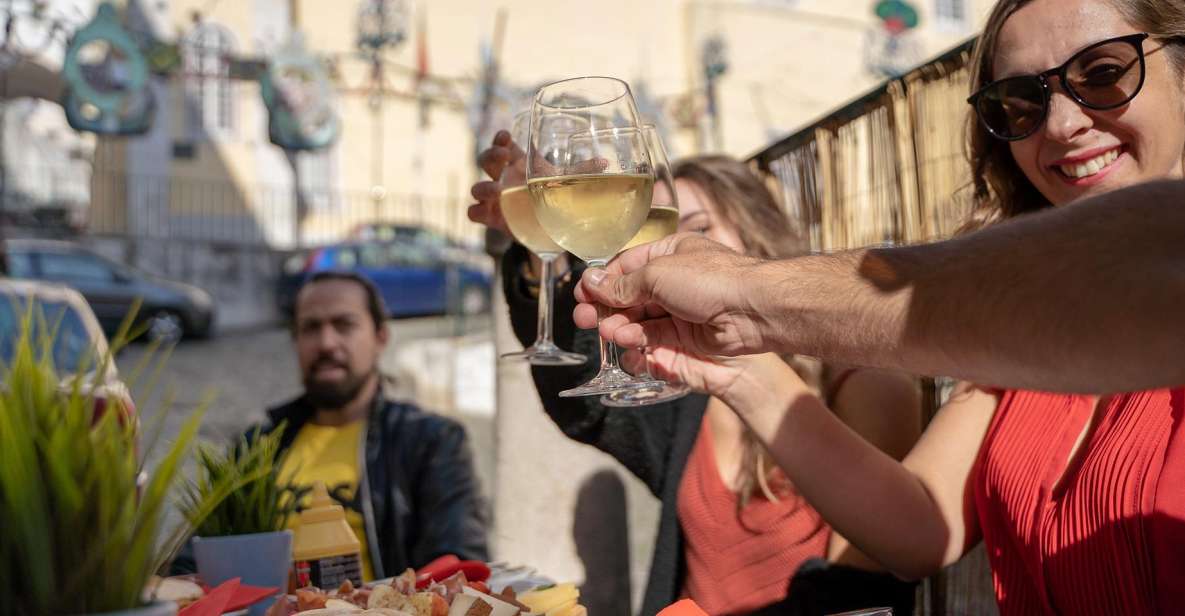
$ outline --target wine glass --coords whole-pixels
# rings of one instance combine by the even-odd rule
[[[677,196],[668,157],[657,129],[654,125],[643,125],[642,131],[648,147],[656,179],[648,218],[639,231],[622,250],[627,250],[635,246],[655,241],[676,233],[680,219]],[[648,362],[643,362],[644,370],[638,379],[650,383],[650,387],[615,392],[601,397],[601,404],[612,407],[627,407],[651,405],[674,400],[687,395],[691,390],[683,383],[670,383],[655,378],[650,374]]]
[[[532,345],[522,351],[503,354],[502,359],[524,359],[533,365],[544,366],[560,366],[581,365],[587,361],[587,356],[562,350],[554,343],[552,335],[553,329],[555,262],[563,254],[563,248],[554,242],[540,226],[526,184],[526,157],[520,157],[506,166],[499,180],[502,188],[500,202],[503,216],[511,233],[515,239],[541,260],[541,270],[538,303],[537,337]],[[528,143],[531,113],[526,111],[516,115],[511,133],[515,146],[522,147]]]
[[[537,92],[533,103],[527,153],[527,183],[539,224],[555,243],[586,262],[590,268],[602,268],[636,234],[647,218],[653,192],[654,176],[646,142],[638,124],[636,106],[627,84],[621,80],[603,77],[580,77],[546,85]],[[633,377],[618,366],[616,352],[600,337],[600,371],[590,382],[559,393],[561,397],[600,395],[628,389],[652,387],[649,383]]]

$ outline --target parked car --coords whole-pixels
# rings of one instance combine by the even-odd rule
[[[114,362],[103,362],[109,351],[107,339],[95,315],[82,295],[69,287],[41,282],[0,279],[0,362],[9,366],[13,360],[23,321],[31,304],[35,306],[32,335],[35,343],[51,327],[55,336],[50,351],[64,391],[70,391],[80,374],[83,393],[93,396],[95,417],[103,414],[116,399],[127,416],[134,417],[135,407],[126,384],[121,380]]]
[[[435,229],[413,224],[383,222],[385,223],[367,223],[356,226],[350,234],[351,241],[368,242],[401,242],[414,245],[434,252],[451,261],[466,263],[479,270],[490,261],[483,248],[478,245],[468,245],[449,236]]]
[[[110,333],[116,331],[139,299],[142,303],[138,316],[140,322],[147,325],[147,335],[153,340],[175,340],[185,337],[204,337],[210,334],[214,317],[214,306],[211,296],[203,290],[194,286],[164,279],[111,260],[74,243],[46,240],[15,239],[6,241],[9,274],[12,278],[39,280],[67,285],[79,291],[86,299],[104,330]]]
[[[486,311],[489,307],[492,277],[489,271],[476,267],[465,260],[451,259],[445,250],[398,240],[389,242],[375,241],[340,243],[293,255],[285,261],[278,281],[277,304],[282,314],[291,317],[298,288],[313,274],[320,271],[351,271],[363,275],[375,283],[381,293],[390,317],[396,317],[456,312],[471,315]]]
[[[402,241],[423,246],[464,248],[463,244],[437,230],[419,225],[414,224],[381,222],[383,223],[366,223],[355,226],[350,234],[350,239],[358,241],[374,241],[381,242]]]

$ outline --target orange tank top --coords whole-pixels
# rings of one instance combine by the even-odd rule
[[[779,500],[772,502],[759,492],[753,495],[744,509],[738,511],[738,496],[726,486],[718,470],[707,415],[689,457],[679,488],[677,511],[685,539],[686,573],[684,595],[697,603],[712,616],[746,613],[786,598],[790,578],[807,559],[825,556],[830,530],[819,514],[784,480],[778,490]]]

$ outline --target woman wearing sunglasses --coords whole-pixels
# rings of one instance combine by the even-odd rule
[[[733,360],[715,360],[662,348],[652,356],[663,374],[677,376],[698,389],[717,391],[761,439],[801,493],[852,544],[902,578],[923,578],[954,562],[982,540],[987,548],[1001,614],[1148,614],[1180,612],[1185,599],[1185,428],[1185,387],[1101,396],[1061,395],[963,384],[940,411],[909,455],[900,463],[877,451],[836,420],[794,375],[771,364],[742,366]],[[1185,176],[1185,0],[1002,0],[992,12],[973,59],[971,159],[977,200],[977,225],[1051,207],[1071,206],[1076,200],[1140,182]],[[725,384],[774,383],[767,391]],[[983,280],[983,294],[1009,280]],[[1092,302],[1091,289],[1082,288],[1081,303]],[[1075,370],[1074,357],[1066,357],[1065,370]],[[1115,276],[1136,276],[1144,273],[1116,271]]]

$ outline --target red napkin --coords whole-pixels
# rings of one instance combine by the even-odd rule
[[[277,595],[280,590],[276,587],[261,587],[245,585],[240,585],[232,597],[226,608],[226,611],[234,611],[244,609],[260,601]]]
[[[280,591],[275,587],[258,587],[241,584],[241,578],[234,578],[211,590],[206,585],[202,584],[203,590],[207,591],[204,598],[188,606],[177,615],[180,616],[219,616],[226,612],[241,610],[269,597],[276,595]]]
[[[225,582],[206,594],[202,599],[191,604],[179,612],[178,616],[219,616],[228,610],[228,604],[240,586],[240,578],[235,578]]]
[[[709,616],[695,602],[689,599],[684,599],[666,608],[659,612],[658,616]]]

